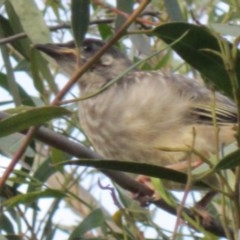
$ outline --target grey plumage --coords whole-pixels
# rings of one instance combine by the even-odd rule
[[[98,152],[105,158],[143,162],[166,166],[186,160],[191,154],[191,159],[195,160],[200,157],[190,153],[193,148],[206,157],[217,152],[219,146],[235,141],[233,127],[237,120],[236,106],[231,100],[219,93],[214,93],[199,82],[189,78],[163,71],[153,71],[145,72],[135,69],[123,77],[103,92],[89,99],[79,102],[79,116],[83,129]],[[132,63],[117,49],[112,47],[101,57],[79,81],[79,85],[83,96],[97,91],[110,81],[124,72]],[[73,42],[66,45],[37,45],[38,48],[54,58],[65,73],[70,76],[76,68],[76,52]],[[83,44],[81,52],[80,63],[88,61],[104,43],[94,39],[86,39]],[[213,115],[216,115],[217,126],[213,126]],[[177,151],[164,151],[167,147]]]

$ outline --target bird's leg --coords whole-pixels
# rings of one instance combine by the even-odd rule
[[[146,186],[153,191],[153,192],[152,196],[139,196],[138,194],[134,194],[133,197],[133,198],[139,202],[141,206],[145,207],[148,206],[149,202],[150,201],[156,198],[156,192],[151,181],[150,177],[145,175],[138,175],[136,179],[136,181]]]
[[[152,186],[151,180],[149,176],[141,175],[139,175],[136,180],[142,184],[143,184],[152,190],[153,190],[154,194],[151,196],[147,196],[147,199],[141,197],[141,199],[137,196],[134,197],[135,199],[140,201],[141,203],[141,205],[145,206],[147,205],[146,202],[153,199],[160,198],[160,197],[156,192],[153,185]],[[180,162],[164,166],[167,168],[169,168],[177,171],[186,170],[189,166],[189,161],[182,161]],[[200,158],[196,158],[198,159],[191,163],[191,168],[195,168],[199,166],[203,163],[201,159]]]

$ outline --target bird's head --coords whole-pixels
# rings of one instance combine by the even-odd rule
[[[85,39],[80,50],[77,49],[73,41],[63,44],[38,44],[34,46],[41,51],[53,58],[59,66],[61,71],[70,76],[73,74],[77,67],[79,67],[86,62],[88,62],[105,43],[100,40],[88,38],[89,39]],[[94,74],[100,76],[107,81],[112,79],[125,71],[132,63],[126,58],[124,54],[120,52],[117,48],[111,47],[103,54],[97,62],[90,67],[88,73]],[[78,62],[80,66],[76,66]]]

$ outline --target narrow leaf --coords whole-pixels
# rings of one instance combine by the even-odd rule
[[[50,158],[48,158],[38,167],[34,173],[33,178],[39,181],[40,182],[46,182],[49,177],[57,171],[57,169],[51,165],[52,161],[52,159]],[[28,190],[26,191],[31,192],[35,189],[35,186],[33,184],[29,184]]]
[[[235,152],[229,154],[225,157],[217,164],[215,168],[216,170],[217,171],[225,169],[229,169],[234,168],[240,165],[240,149],[236,151],[233,151]]]
[[[13,233],[14,231],[14,227],[8,216],[3,213],[5,212],[1,212],[0,217],[1,229],[2,231],[6,231],[8,233]]]
[[[44,21],[41,11],[38,8],[35,2],[36,1],[28,0],[7,0],[10,1],[15,11],[19,18],[21,24],[25,32],[34,44],[35,43],[39,43],[51,42],[50,33],[50,32]]]
[[[131,13],[133,10],[134,1],[132,0],[117,0],[117,9],[118,9],[126,13]],[[122,25],[126,20],[126,17],[124,17],[118,14],[116,18],[115,25],[115,31],[117,31]]]
[[[72,0],[71,3],[71,14],[72,12],[71,19],[73,35],[75,40],[76,45],[79,47],[81,46],[88,28],[89,22],[89,0]]]
[[[172,47],[183,59],[195,68],[202,73],[206,80],[216,87],[217,91],[218,90],[224,91],[227,95],[233,97],[231,83],[228,72],[226,69],[222,59],[220,56],[222,53],[220,52],[219,41],[225,41],[219,37],[217,37],[211,33],[208,29],[204,27],[186,23],[170,23],[168,24],[164,24],[156,28],[152,33],[157,36],[169,44],[181,38],[182,39],[172,46]],[[240,65],[240,53],[238,50],[235,65],[238,66]],[[240,76],[240,68],[235,69],[239,82]],[[226,41],[229,46],[230,50],[232,47],[232,45]],[[186,34],[183,38],[180,37]]]
[[[8,15],[8,19],[6,19],[5,24],[9,24],[10,30],[9,28],[6,32],[6,27],[4,31],[6,35],[8,32],[12,30],[13,31],[11,35],[13,35],[19,33],[23,33],[24,31],[24,30],[21,24],[20,20],[13,7],[9,1],[7,1],[5,2],[6,10]],[[29,55],[30,42],[28,38],[23,38],[21,39],[12,43],[14,47],[17,47],[17,49],[24,57],[28,59]]]
[[[127,172],[146,175],[158,178],[160,178],[176,182],[185,184],[187,181],[187,175],[181,172],[176,171],[171,169],[144,163],[140,163],[130,162],[115,160],[94,160],[91,159],[87,160],[80,160],[70,161],[62,163],[64,165],[71,165],[88,166],[95,167],[101,169],[108,169]],[[198,181],[200,182],[196,182],[196,186],[206,187],[207,185],[205,183]]]
[[[4,137],[0,137],[0,148],[1,154],[5,154],[7,156],[13,156],[20,147],[22,144],[24,136],[20,134],[13,134]],[[25,158],[28,157],[34,158],[32,157],[34,157],[36,153],[33,148],[29,145],[26,150],[24,156],[25,154]]]
[[[102,209],[96,209],[92,211],[80,224],[72,233],[69,238],[70,240],[77,239],[87,232],[93,229],[101,226],[105,221],[104,215],[103,214],[101,210]]]
[[[184,21],[184,18],[183,18],[179,4],[177,0],[164,0],[164,3],[168,14],[170,18],[174,21]]]
[[[15,115],[11,116],[0,121],[0,137],[1,137],[17,132],[24,130],[30,127],[31,126],[37,126],[42,124],[52,119],[60,117],[64,115],[69,115],[70,113],[71,112],[66,109],[61,107],[49,106],[46,107],[36,108],[25,111]]]
[[[62,198],[66,196],[64,192],[62,191],[57,190],[53,189],[45,189],[47,190],[33,192],[25,194],[21,194],[11,198],[3,202],[5,203],[2,203],[6,206],[11,207],[15,206],[19,204],[28,204],[38,200],[42,198]]]
[[[17,83],[18,91],[19,91],[22,102],[25,105],[34,106],[34,102],[33,101],[31,98],[21,86]],[[1,73],[0,74],[0,87],[4,88],[4,89],[10,93],[10,90],[8,84],[7,76],[5,74]]]

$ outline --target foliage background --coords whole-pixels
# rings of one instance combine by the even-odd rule
[[[33,44],[51,42],[65,42],[75,37],[75,42],[79,46],[87,31],[87,36],[96,37],[107,41],[116,35],[126,19],[139,4],[138,1],[121,0],[117,1],[105,1],[29,0],[0,0],[0,42],[1,46],[0,101],[1,109],[15,117],[1,120],[0,130],[1,172],[2,176],[0,198],[1,202],[0,217],[0,239],[170,239],[218,239],[223,235],[230,239],[238,239],[238,230],[240,226],[240,215],[238,183],[239,178],[238,159],[238,150],[224,159],[224,168],[236,167],[235,170],[223,174],[225,181],[232,181],[234,188],[226,190],[211,202],[209,210],[214,217],[212,225],[217,224],[214,230],[207,224],[197,220],[190,220],[188,216],[196,216],[195,212],[182,207],[192,205],[199,199],[200,194],[167,192],[157,180],[153,181],[170,208],[159,202],[150,205],[148,209],[140,207],[127,191],[115,184],[119,176],[114,174],[112,182],[95,168],[70,165],[64,167],[55,163],[74,159],[98,157],[86,149],[91,147],[79,125],[76,114],[76,103],[64,104],[60,108],[49,105],[69,80],[60,73],[54,62],[34,49]],[[138,21],[130,26],[118,42],[118,47],[134,62],[144,59],[161,49],[159,53],[138,66],[144,70],[155,70],[163,68],[175,72],[199,78],[201,74],[190,66],[192,65],[217,88],[238,101],[238,76],[237,72],[238,54],[237,48],[239,32],[240,3],[236,0],[220,1],[180,1],[174,0],[157,1],[153,0],[139,16]],[[227,51],[218,50],[220,58],[215,61],[222,62],[213,77],[206,74],[212,66],[204,61],[196,61],[199,57],[198,53],[186,63],[164,42],[168,36],[173,37],[180,23],[191,23],[200,27],[196,32],[196,40],[205,33],[201,25],[208,27],[215,40],[221,42]],[[28,132],[28,139],[18,131],[41,124],[48,129],[67,137],[71,142],[84,144],[87,148],[76,145],[80,152],[73,154],[66,144],[59,149],[51,146],[64,140],[57,135],[51,135],[53,144],[49,142],[50,136],[39,139],[39,133],[30,138],[31,132]],[[161,176],[169,174],[168,170],[157,169],[157,174],[150,168],[142,168],[142,173]],[[71,99],[77,96],[78,90],[74,87],[65,94],[64,100]],[[222,84],[221,69],[227,69],[226,73],[229,78],[226,84]],[[169,218],[169,224],[165,225],[166,211],[173,213],[178,218]],[[161,28],[165,23],[174,23],[173,28],[166,27],[165,34]],[[233,43],[233,47],[225,46],[221,36]],[[200,45],[204,42],[209,46],[210,37],[207,33]],[[190,51],[184,50],[180,54],[185,60]],[[159,24],[160,28],[152,34],[146,34]],[[124,177],[125,184],[129,190],[130,180]],[[188,225],[179,220],[181,214],[188,223]],[[20,153],[25,142],[27,147],[25,153]],[[179,181],[176,175],[171,175],[172,180]],[[187,204],[182,198],[188,194]],[[192,37],[189,44],[195,48]],[[119,162],[116,168],[125,168]],[[181,34],[172,40],[177,41]],[[172,46],[177,51],[177,44]],[[160,206],[165,212],[159,210]],[[6,116],[1,114],[2,119]]]

